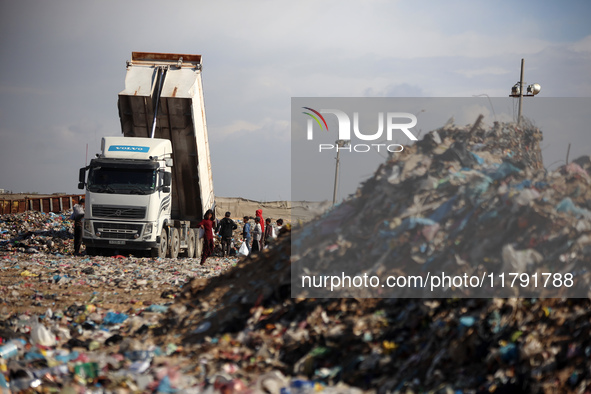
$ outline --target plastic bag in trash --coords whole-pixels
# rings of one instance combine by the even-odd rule
[[[31,343],[38,344],[44,346],[55,346],[56,342],[56,338],[54,334],[49,331],[42,323],[35,322],[31,329]]]
[[[240,256],[246,256],[250,253],[249,252],[246,241],[245,243],[244,241],[239,249],[238,254]]]

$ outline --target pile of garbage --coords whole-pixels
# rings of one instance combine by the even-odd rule
[[[550,173],[544,170],[539,145],[542,135],[533,125],[497,124],[489,129],[478,122],[465,128],[452,125],[432,132],[400,154],[391,156],[351,198],[307,224],[284,228],[267,249],[236,261],[225,273],[212,277],[193,275],[169,300],[151,305],[133,303],[127,310],[113,310],[87,302],[37,315],[14,314],[6,303],[2,305],[0,360],[0,389],[10,384],[19,390],[44,387],[59,392],[86,392],[231,393],[260,393],[455,392],[585,392],[591,390],[591,307],[587,292],[591,218],[590,158],[579,158]],[[379,275],[415,273],[421,275],[436,264],[455,274],[490,270],[533,273],[539,270],[573,275],[573,284],[582,298],[525,297],[521,292],[497,298],[489,285],[487,297],[468,288],[448,287],[428,298],[425,289],[392,297],[361,288],[315,296],[316,289],[302,288],[298,276],[348,271],[353,275],[364,272]],[[133,276],[149,270],[150,262],[113,259],[109,266],[138,263]],[[29,273],[39,274],[43,262],[30,261]]]
[[[585,392],[591,388],[590,303],[585,290],[581,298],[504,297],[495,299],[493,291],[474,299],[471,289],[448,288],[448,298],[368,298],[368,289],[347,289],[346,298],[337,293],[319,298],[309,289],[296,288],[303,265],[310,274],[346,270],[353,273],[423,272],[424,267],[437,261],[450,273],[487,268],[517,272],[521,269],[543,269],[553,273],[573,273],[573,281],[581,291],[587,289],[591,222],[590,158],[579,158],[553,172],[544,171],[539,145],[542,133],[532,125],[498,124],[489,129],[477,124],[465,127],[450,126],[429,133],[422,141],[386,161],[353,197],[318,218],[284,235],[269,249],[240,261],[235,269],[210,281],[192,280],[177,301],[188,309],[175,330],[183,333],[185,346],[207,366],[207,375],[236,389],[248,382],[271,393],[306,390],[346,392],[357,389],[387,392]]]
[[[198,387],[202,381],[190,374],[186,375],[180,371],[192,362],[183,355],[179,340],[166,340],[164,334],[169,332],[174,321],[163,317],[175,308],[174,301],[185,284],[193,278],[207,279],[221,274],[236,265],[237,257],[212,256],[202,267],[199,259],[156,259],[131,256],[72,256],[73,225],[68,212],[58,214],[30,212],[0,216],[0,368],[0,392],[85,392],[102,393],[117,389],[130,392],[172,392],[172,387]]]
[[[66,212],[60,214],[52,213],[46,213],[34,211],[28,211],[24,213],[10,214],[1,215],[0,220],[0,251],[28,253],[56,253],[63,254],[72,253],[73,249],[73,223],[69,218],[69,214]]]
[[[476,125],[463,128],[449,127],[428,133],[424,139],[380,166],[373,177],[360,187],[355,198],[345,202],[294,235],[294,254],[299,274],[331,275],[342,272],[349,276],[364,272],[383,278],[414,274],[430,280],[426,286],[389,288],[367,286],[335,290],[298,288],[300,295],[318,297],[488,297],[492,296],[509,297],[588,297],[591,279],[587,268],[591,262],[591,182],[589,157],[581,157],[549,174],[543,167],[539,145],[542,133],[534,126],[519,128],[514,124],[496,124],[493,128],[485,129]],[[433,287],[441,282],[442,273],[459,278],[471,278],[472,286],[458,286],[459,280],[452,285]]]
[[[37,254],[41,253],[57,255],[65,255],[72,254],[74,247],[73,243],[74,223],[70,220],[71,210],[60,213],[31,211],[19,213],[0,215],[0,252]],[[236,220],[238,228],[234,231],[230,254],[235,255],[242,242],[242,220]],[[217,236],[214,243],[215,248],[214,255],[221,255],[221,237]]]

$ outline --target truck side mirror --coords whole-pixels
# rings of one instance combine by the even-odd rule
[[[163,186],[171,186],[171,179],[172,181],[171,173],[167,172],[164,172],[163,175]]]
[[[86,167],[82,168],[80,168],[79,173],[79,178],[78,189],[84,189],[85,183],[85,181]]]
[[[172,181],[172,176],[170,172],[164,172],[162,173],[163,179],[163,185],[161,188],[162,192],[166,193],[170,193],[170,188]]]

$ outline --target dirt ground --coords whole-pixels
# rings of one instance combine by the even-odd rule
[[[53,313],[70,308],[83,308],[106,310],[117,312],[137,313],[151,308],[156,310],[172,303],[187,282],[194,278],[210,278],[220,275],[236,265],[238,256],[222,257],[218,238],[215,243],[216,249],[213,256],[209,257],[204,265],[200,266],[200,258],[157,259],[130,255],[100,256],[74,256],[71,224],[67,219],[68,215],[52,215],[29,213],[3,216],[1,237],[11,240],[0,248],[0,313],[4,316],[11,314],[43,315],[50,309]],[[234,233],[235,251],[241,243],[242,221]]]
[[[165,305],[173,302],[183,285],[192,278],[197,277],[209,278],[220,274],[235,265],[237,258],[210,257],[204,266],[200,266],[198,259],[172,259],[155,260],[147,258],[123,257],[87,257],[38,255],[34,257],[20,253],[13,254],[1,253],[2,265],[0,272],[0,310],[3,315],[14,313],[19,314],[45,314],[49,308],[54,312],[72,307],[98,308],[120,312],[133,312],[148,308],[152,305]]]

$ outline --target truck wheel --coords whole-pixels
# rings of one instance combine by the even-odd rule
[[[163,228],[161,232],[160,240],[160,244],[156,248],[152,248],[152,257],[157,258],[165,258],[168,248],[168,240],[167,233],[165,228]]]
[[[171,229],[171,233],[169,249],[169,257],[174,259],[178,257],[180,248],[180,240],[179,233],[177,228],[172,227]]]
[[[196,237],[195,248],[195,258],[201,258],[202,251],[203,247],[203,238]]]
[[[196,245],[195,240],[195,233],[193,229],[189,229],[187,239],[187,247],[183,253],[183,257],[189,258],[193,258],[195,254],[195,249]]]

